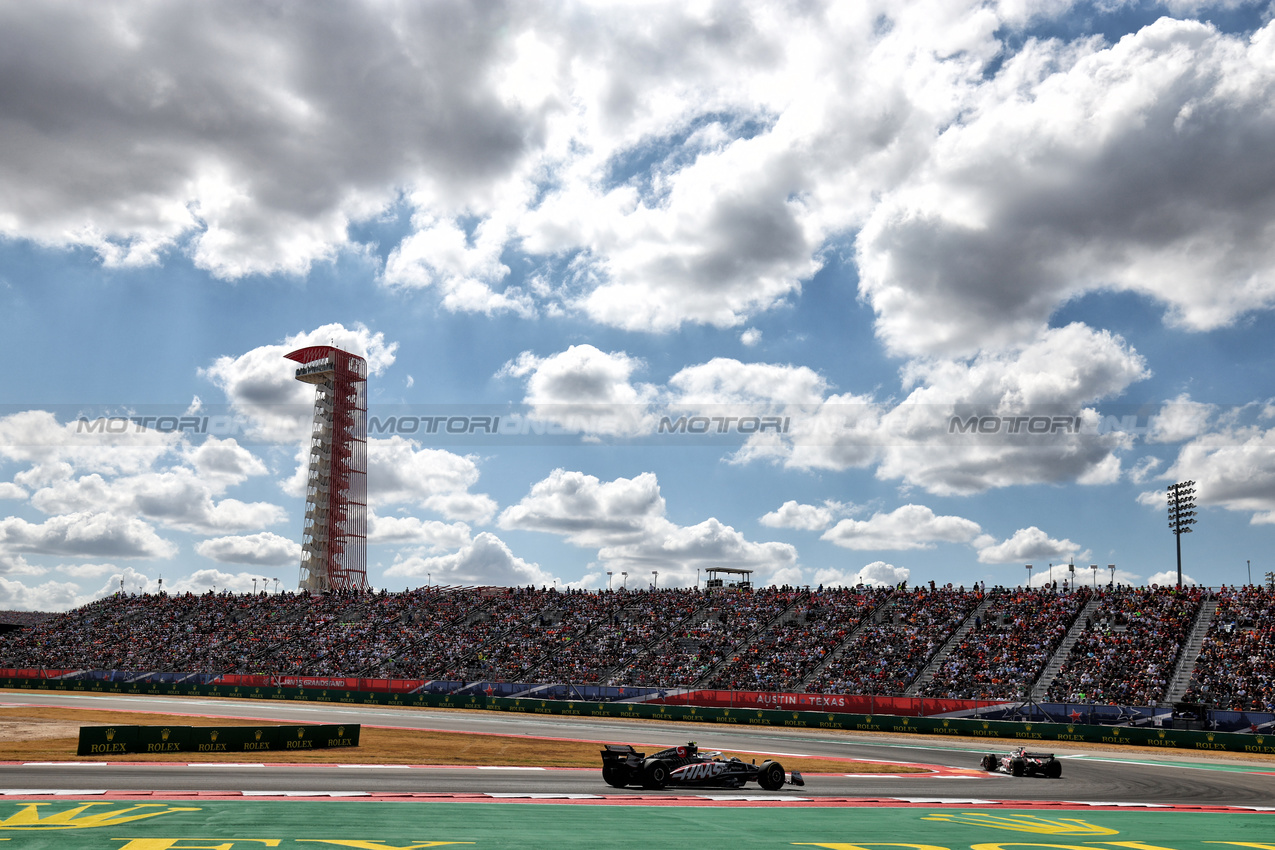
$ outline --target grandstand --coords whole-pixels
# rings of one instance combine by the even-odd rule
[[[16,629],[0,635],[0,670],[55,670],[59,676],[162,677],[169,680],[255,675],[277,681],[375,679],[402,689],[492,687],[512,695],[564,684],[625,694],[652,689],[679,694],[701,690],[888,696],[999,701],[1020,700],[1034,689],[1050,703],[1135,706],[1163,705],[1179,681],[1189,701],[1232,711],[1275,712],[1275,592],[1259,587],[1200,589],[1110,587],[1064,593],[1041,589],[871,588],[667,589],[600,591],[435,586],[400,592],[115,595],[64,614],[14,617]]]

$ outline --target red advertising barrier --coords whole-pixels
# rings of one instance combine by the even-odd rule
[[[0,668],[0,677],[13,678],[50,679],[57,678],[69,672],[74,672],[69,670],[42,668]]]
[[[380,678],[334,677],[271,675],[226,674],[217,678],[216,683],[223,685],[246,687],[299,687],[371,692],[408,693],[425,684],[424,680],[408,680]]]
[[[1006,702],[1002,700],[997,701],[860,695],[818,694],[715,690],[697,690],[651,702],[726,708],[790,709],[805,711],[823,711],[835,713],[878,714],[920,717],[973,709]]]

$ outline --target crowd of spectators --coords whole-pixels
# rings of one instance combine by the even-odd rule
[[[891,602],[882,612],[882,621],[863,626],[847,647],[832,659],[804,689],[809,692],[883,695],[902,694],[951,635],[982,601],[982,590],[969,592],[948,585],[942,588],[917,587],[909,592],[900,588]]]
[[[1218,606],[1206,637],[1184,700],[1226,710],[1243,711],[1253,710],[1275,712],[1275,593],[1257,586],[1223,587],[1218,595]]]
[[[768,691],[795,691],[810,673],[874,610],[888,598],[892,589],[842,588],[821,590],[805,598],[785,620],[775,624],[738,652],[706,683],[706,687],[726,689]]]
[[[1047,692],[1046,701],[1126,705],[1149,705],[1163,699],[1183,644],[1198,614],[1204,591],[1198,588],[1151,587],[1139,588],[1121,586],[1105,591],[1094,615],[1085,627]]]
[[[709,594],[669,589],[632,592],[617,596],[617,605],[606,618],[595,623],[592,629],[581,635],[572,636],[562,641],[556,652],[547,655],[530,675],[538,681],[598,684],[605,680],[609,672],[629,666],[642,653],[706,604]]]
[[[724,591],[707,595],[705,604],[690,619],[690,623],[672,630],[655,646],[649,647],[628,666],[611,674],[605,684],[623,686],[685,687],[696,683],[726,658],[727,654],[749,637],[776,620],[808,593],[786,586],[742,591]]]
[[[942,661],[930,681],[920,688],[921,695],[938,697],[1011,699],[1023,697],[1042,672],[1092,595],[1087,587],[1072,593],[1059,593],[1053,590],[997,589],[990,591],[991,602],[968,631]]]
[[[34,668],[188,674],[238,673],[304,677],[361,677],[421,680],[541,682],[859,694],[901,694],[984,599],[984,591],[950,587],[718,590],[676,589],[590,592],[527,588],[424,588],[398,593],[116,595],[67,613],[31,618],[31,625],[0,635],[0,668]],[[1142,705],[1161,698],[1198,610],[1203,591],[1117,587],[1097,591],[1099,602],[1046,698],[1054,701]],[[939,665],[924,694],[965,698],[1013,698],[1039,674],[1091,594],[994,589],[978,619]],[[1270,710],[1275,699],[1275,593],[1258,588],[1224,589],[1188,697],[1217,707]]]

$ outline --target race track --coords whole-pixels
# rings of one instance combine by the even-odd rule
[[[979,801],[1057,801],[1096,804],[1275,807],[1275,762],[1180,753],[1110,752],[1078,747],[1053,749],[1064,761],[1063,779],[1050,780],[989,775],[976,771],[979,754],[1011,747],[1010,742],[968,742],[849,733],[516,715],[506,713],[391,709],[380,707],[8,691],[0,693],[0,703],[259,719],[274,722],[322,722],[538,737],[552,748],[552,738],[629,743],[648,750],[695,739],[702,748],[752,752],[782,760],[787,756],[828,756],[960,768],[951,773],[888,777],[807,774],[807,786],[768,794],[756,788],[668,790],[614,789],[603,784],[598,770],[430,767],[427,753],[419,766],[311,765],[83,764],[0,764],[0,792],[6,796],[42,791],[127,791],[363,795],[428,794],[520,796],[535,795],[650,799],[654,793],[665,798],[817,799],[874,798]],[[358,762],[357,750],[350,751],[351,762]]]

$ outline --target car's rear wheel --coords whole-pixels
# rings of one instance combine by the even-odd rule
[[[649,789],[661,789],[665,787],[668,781],[669,773],[668,766],[663,761],[656,760],[647,763],[644,768],[643,785]]]
[[[1047,778],[1056,779],[1061,777],[1062,767],[1060,762],[1055,760],[1056,761],[1051,761],[1044,765],[1043,770],[1043,775]]]
[[[761,788],[768,791],[778,791],[783,787],[785,779],[785,771],[779,762],[767,761],[761,767],[758,777],[758,783]]]
[[[1027,769],[1025,760],[1020,758],[1016,758],[1011,761],[1011,772],[1013,776],[1020,777],[1024,775]]]
[[[994,755],[988,754],[982,757],[981,762],[981,768],[986,771],[996,771],[999,759]]]
[[[604,780],[609,786],[620,788],[627,786],[629,784],[630,772],[626,766],[620,765],[608,765],[603,767],[602,774]]]

